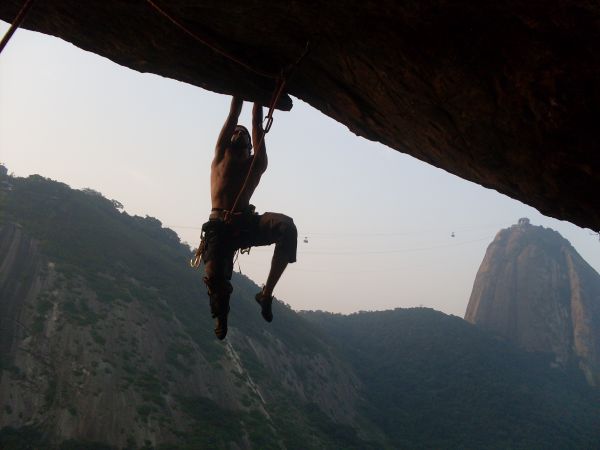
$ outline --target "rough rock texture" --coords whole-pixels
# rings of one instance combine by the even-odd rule
[[[24,303],[36,297],[44,284],[41,274],[42,268],[42,262],[37,258],[38,250],[37,245],[30,237],[23,233],[22,227],[14,224],[0,225],[0,363],[8,359],[9,355],[13,354],[16,350],[15,346],[19,336],[23,335],[25,326],[20,320]]]
[[[60,267],[43,254],[38,243],[17,224],[0,223],[0,417],[0,428],[39,424],[58,442],[67,439],[83,439],[108,443],[121,449],[133,442],[149,442],[155,446],[176,440],[199,424],[191,419],[186,406],[193,399],[202,399],[202,414],[215,420],[231,420],[227,414],[247,414],[270,429],[275,440],[281,439],[280,431],[272,420],[272,409],[283,396],[296,405],[315,404],[337,423],[356,425],[359,380],[339,359],[326,351],[300,352],[275,335],[268,334],[261,340],[232,326],[224,345],[197,345],[161,299],[158,309],[141,296],[126,302],[106,303],[83,278],[62,273]],[[231,431],[232,448],[252,448],[248,434],[257,431],[250,425]],[[320,448],[316,436],[306,448]],[[274,305],[275,313],[281,317],[279,305]],[[132,283],[143,289],[137,281],[132,279]]]
[[[527,222],[500,231],[488,249],[476,277],[466,313],[465,319],[484,328],[494,331],[529,350],[551,352],[556,355],[556,362],[561,365],[579,364],[590,384],[600,385],[600,275],[586,263],[570,244],[555,231],[532,225]]]
[[[216,44],[260,71],[275,73],[299,56],[308,40],[312,49],[289,84],[287,91],[349,127],[356,134],[376,140],[457,175],[526,202],[545,214],[598,230],[600,222],[596,193],[600,190],[600,161],[596,122],[600,114],[600,7],[597,2],[579,0],[474,2],[441,0],[320,2],[220,1],[159,1],[159,5],[190,30]],[[23,27],[59,37],[135,70],[159,74],[221,93],[238,93],[248,100],[268,101],[274,81],[249,71],[197,42],[155,11],[145,0],[88,2],[73,0],[37,1]],[[23,0],[4,0],[0,5],[0,18],[11,22]],[[292,102],[287,96],[279,106],[288,110]]]

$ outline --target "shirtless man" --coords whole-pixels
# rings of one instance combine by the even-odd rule
[[[288,264],[296,261],[297,231],[292,219],[282,214],[268,212],[261,215],[254,212],[254,208],[249,202],[251,197],[267,167],[268,162],[264,140],[260,148],[251,153],[252,143],[257,145],[263,132],[262,128],[263,114],[261,105],[254,104],[252,115],[252,140],[247,129],[237,123],[244,102],[240,98],[232,97],[230,111],[218,139],[211,167],[211,191],[212,209],[208,222],[203,225],[205,247],[202,256],[205,266],[205,274],[204,281],[207,285],[212,317],[216,318],[215,333],[218,339],[224,339],[227,333],[227,321],[230,295],[233,289],[230,282],[233,270],[233,259],[236,251],[241,248],[276,244],[267,281],[262,290],[254,297],[261,307],[261,313],[266,322],[271,322],[273,318],[271,307],[273,289]],[[245,190],[242,194],[235,212],[230,211],[241,188],[254,158],[257,159]]]

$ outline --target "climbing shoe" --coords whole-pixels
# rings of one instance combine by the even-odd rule
[[[215,302],[211,300],[211,311],[212,317],[216,319],[215,324],[214,332],[216,336],[219,340],[223,340],[226,337],[228,329],[228,315],[230,310],[229,303],[228,299]]]
[[[273,319],[272,309],[272,305],[273,297],[264,295],[262,290],[256,294],[255,299],[261,307],[261,315],[267,322],[271,322]]]

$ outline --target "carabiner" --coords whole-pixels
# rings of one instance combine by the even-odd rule
[[[273,123],[273,116],[271,115],[267,115],[264,120],[265,123],[266,121],[266,125],[264,127],[264,134],[267,134],[269,131]]]

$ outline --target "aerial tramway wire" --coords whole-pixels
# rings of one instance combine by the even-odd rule
[[[423,247],[419,247],[388,250],[370,250],[362,251],[358,250],[354,251],[303,251],[299,251],[298,253],[309,255],[318,255],[347,256],[370,255],[393,254],[415,252],[420,251],[435,250],[441,248],[445,248],[456,247],[469,244],[486,241],[491,241],[492,238],[487,237],[467,241]]]
[[[424,229],[416,231],[392,232],[376,232],[372,233],[368,232],[344,233],[334,232],[309,232],[299,229],[297,234],[318,240],[325,239],[333,239],[338,238],[342,239],[353,238],[362,238],[379,237],[386,238],[398,236],[406,236],[441,233],[445,233],[447,229]],[[488,224],[484,225],[458,228],[454,230],[458,232],[480,230],[502,227],[504,224]],[[178,229],[200,230],[201,226],[179,225],[164,225],[165,228]],[[595,235],[599,233],[591,233]]]

